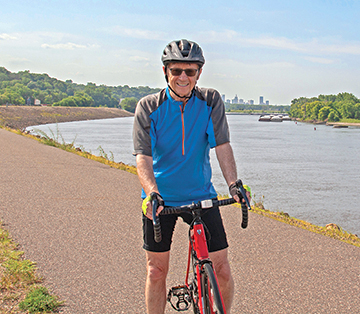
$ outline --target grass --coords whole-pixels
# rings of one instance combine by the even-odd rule
[[[64,116],[65,115],[58,114],[60,113],[55,113],[41,112],[40,115],[44,117],[48,117],[56,119],[56,118]]]
[[[48,292],[47,288],[40,286],[35,286],[30,289],[24,300],[19,303],[19,308],[24,311],[28,311],[30,313],[50,313],[57,309],[62,303],[58,301],[58,299],[56,296],[52,295]]]
[[[357,124],[359,124],[360,122],[360,120],[356,119],[347,119],[343,118],[345,119],[341,119],[338,121],[329,121],[329,124],[339,123],[338,124],[344,123]],[[305,118],[307,119],[295,119],[301,122],[314,123],[318,123],[323,124],[327,123],[325,122],[327,121],[315,120],[309,117]]]
[[[347,123],[360,123],[360,120],[356,119],[342,119],[338,122]]]
[[[324,226],[318,226],[302,220],[292,217],[288,213],[282,212],[275,212],[265,209],[263,204],[264,198],[259,199],[261,200],[254,201],[254,205],[252,207],[252,212],[279,221],[316,233],[347,243],[355,246],[360,247],[360,239],[357,235],[349,233],[336,224],[331,223]],[[241,205],[235,204],[236,207]],[[255,194],[254,197],[255,200]]]
[[[115,162],[114,157],[111,151],[109,156],[100,145],[98,148],[99,156],[94,155],[87,151],[82,147],[75,147],[75,139],[70,143],[66,143],[57,128],[56,134],[51,129],[50,131],[51,135],[49,135],[44,132],[40,130],[33,130],[40,135],[33,135],[19,131],[19,130],[15,131],[9,128],[8,130],[12,131],[30,138],[35,139],[44,144],[62,149],[66,151],[74,153],[85,158],[91,159],[102,163],[114,168],[130,172],[130,173],[137,174],[137,171],[135,166],[128,165],[121,162]]]
[[[18,250],[18,245],[12,241],[8,233],[1,224],[0,229],[0,313],[54,313],[63,302],[60,302],[56,296],[51,295],[45,287],[41,286],[42,278],[37,275],[37,271],[36,264],[29,260],[23,258],[24,252]]]

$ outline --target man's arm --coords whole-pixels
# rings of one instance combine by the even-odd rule
[[[147,196],[151,194],[149,193],[155,192],[159,194],[158,188],[156,182],[153,170],[153,157],[140,154],[136,155],[137,170],[138,176],[141,184]],[[147,211],[146,216],[152,220],[152,214],[151,216],[152,211],[151,202],[147,202]],[[158,213],[162,210],[163,206],[159,206]]]
[[[224,177],[228,185],[228,186],[236,182],[237,178],[237,173],[236,164],[232,148],[229,142],[228,142],[221,145],[215,147],[216,155],[221,169]]]
[[[153,171],[153,158],[150,156],[143,155],[141,154],[137,154],[136,156],[137,170],[138,176],[141,184],[146,194],[148,196],[151,192],[155,192],[159,193],[155,179],[155,177]]]
[[[237,178],[237,173],[236,164],[232,148],[229,142],[225,143],[215,147],[216,155],[221,169],[228,186],[236,182]],[[237,202],[241,202],[240,201],[236,194],[234,197]]]
[[[236,164],[232,148],[229,142],[228,142],[221,145],[215,147],[215,149],[218,161],[224,177],[228,185],[229,186],[234,183],[235,183],[237,179],[237,175]],[[250,203],[251,197],[250,192],[246,191],[246,195]],[[234,199],[239,203],[240,201],[239,197],[236,195],[234,195]]]

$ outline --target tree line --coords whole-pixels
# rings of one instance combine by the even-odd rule
[[[266,105],[252,104],[254,105],[246,104],[231,104],[227,102],[226,104],[225,102],[225,107],[227,111],[242,111],[263,112],[269,112],[276,113],[274,112],[286,113],[290,110],[290,106],[288,105]]]
[[[151,88],[147,86],[131,87],[127,85],[121,86],[110,86],[102,85],[98,86],[94,83],[89,82],[87,85],[75,83],[71,80],[62,81],[51,77],[47,74],[39,74],[31,73],[27,70],[16,73],[12,73],[3,67],[0,67],[0,105],[10,104],[15,105],[34,105],[37,98],[42,104],[57,106],[84,107],[121,107],[126,110],[133,112],[136,104],[139,99],[149,94],[155,93],[161,89],[155,88]]]
[[[292,100],[291,107],[289,115],[294,118],[298,118],[304,120],[325,121],[334,122],[344,120],[360,120],[360,100],[352,94],[344,92],[337,95],[320,95],[317,97],[308,98],[304,97]]]

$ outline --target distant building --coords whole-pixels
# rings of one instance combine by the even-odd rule
[[[232,101],[233,104],[238,104],[238,98],[236,94],[234,98]]]
[[[245,101],[244,99],[240,98],[238,98],[237,93],[233,99],[227,99],[225,98],[225,94],[221,94],[221,97],[224,103],[233,104],[238,104],[245,105],[243,104],[250,105],[254,105],[255,103],[256,102],[252,99]],[[259,98],[259,104],[262,105],[269,104],[269,102],[267,99],[265,104],[264,99],[264,98],[265,97],[261,96]]]
[[[266,100],[266,105],[269,105],[269,100]]]

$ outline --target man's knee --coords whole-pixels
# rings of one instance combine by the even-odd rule
[[[213,262],[214,267],[217,277],[220,278],[225,281],[230,281],[232,277],[230,265],[227,256],[227,249],[225,249],[225,250],[217,252],[211,253],[210,257]]]
[[[164,267],[153,265],[148,265],[147,272],[148,278],[152,281],[158,281],[166,279],[167,273],[167,269]]]
[[[221,277],[223,280],[227,281],[231,280],[232,276],[231,275],[231,271],[230,266],[228,262],[228,261],[220,263],[214,265],[215,270],[217,275],[217,277]]]
[[[147,260],[147,275],[149,280],[154,281],[160,281],[165,280],[168,272],[169,265],[168,254],[158,253],[148,253]]]

